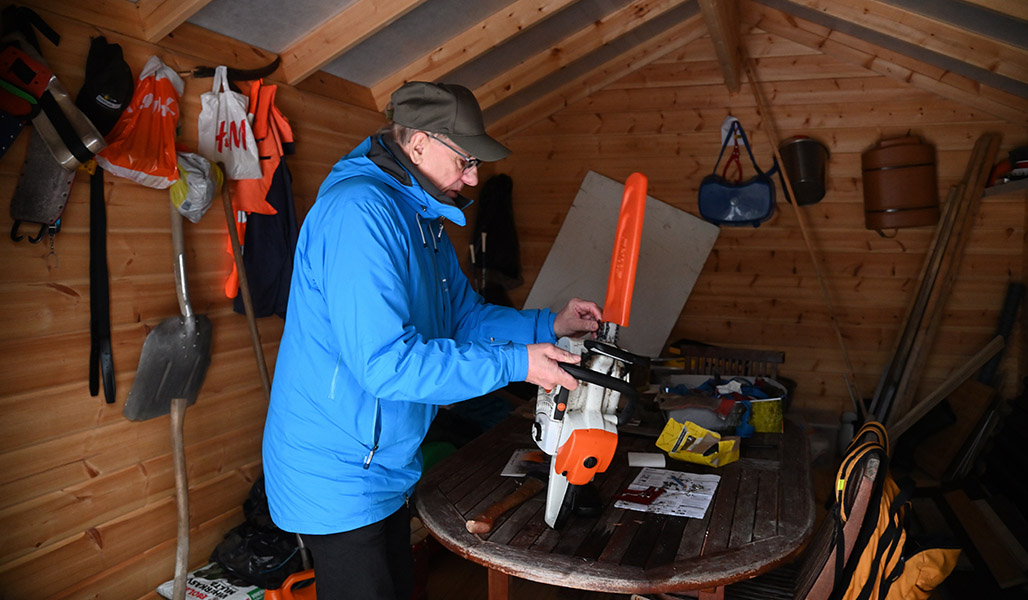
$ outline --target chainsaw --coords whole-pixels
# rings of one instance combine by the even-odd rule
[[[594,339],[560,338],[556,346],[581,357],[579,364],[560,363],[561,367],[578,381],[578,388],[572,390],[559,386],[551,390],[538,389],[532,436],[539,448],[551,456],[544,521],[552,528],[560,528],[572,512],[585,515],[597,514],[602,506],[596,489],[590,484],[596,474],[606,471],[617,448],[617,427],[626,423],[632,412],[638,392],[629,382],[632,365],[648,359],[627,352],[617,345],[617,330],[628,325],[645,205],[647,181],[643,175],[634,173],[627,179],[619,215],[602,323]],[[618,411],[623,396],[626,401],[625,407]]]

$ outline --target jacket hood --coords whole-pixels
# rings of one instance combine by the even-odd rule
[[[398,197],[404,201],[423,219],[445,218],[460,226],[466,225],[466,219],[462,209],[471,203],[466,197],[458,196],[459,206],[424,178],[406,158],[396,145],[382,135],[375,135],[364,140],[352,151],[337,162],[320,189],[325,190],[343,180],[361,176],[371,177],[384,183],[399,192]]]

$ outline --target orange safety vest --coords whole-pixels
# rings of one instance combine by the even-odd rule
[[[259,179],[230,180],[232,199],[237,231],[241,246],[245,237],[247,213],[255,213],[272,215],[278,212],[265,200],[272,180],[284,154],[283,143],[293,143],[293,133],[288,120],[273,103],[278,86],[272,85],[264,85],[262,79],[251,82],[248,113],[252,116],[252,128],[258,151],[263,176]],[[233,260],[232,270],[226,281],[225,291],[226,297],[233,298],[237,295],[239,284],[238,273]],[[227,239],[227,253],[232,253],[231,239]]]

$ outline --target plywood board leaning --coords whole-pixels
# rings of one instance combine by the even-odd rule
[[[719,233],[718,227],[648,195],[630,324],[619,333],[619,345],[632,353],[658,357],[688,298]],[[586,175],[525,303],[525,308],[549,308],[559,311],[572,296],[602,302],[605,295],[618,216],[624,185],[590,170]]]

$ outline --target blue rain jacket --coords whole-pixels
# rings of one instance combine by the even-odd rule
[[[487,304],[469,285],[441,222],[443,217],[463,227],[465,219],[461,209],[438,200],[411,177],[407,186],[367,158],[373,144],[385,145],[378,137],[367,139],[334,166],[304,221],[297,244],[286,320],[277,360],[263,443],[265,483],[273,522],[286,531],[313,534],[347,531],[382,520],[397,510],[410,495],[422,469],[420,446],[439,406],[479,396],[528,376],[527,343],[554,342],[553,313],[547,309],[523,311]]]

